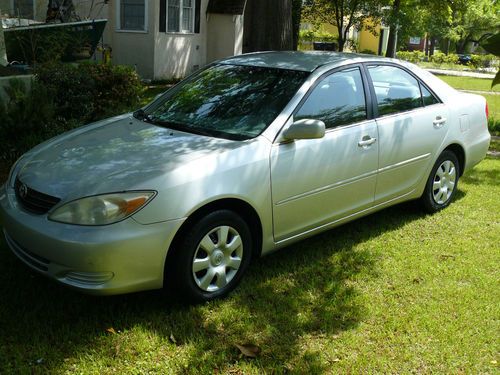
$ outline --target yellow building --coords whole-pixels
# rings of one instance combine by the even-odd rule
[[[354,41],[354,45],[351,43],[347,43],[343,51],[352,52],[367,52],[369,51],[374,54],[385,55],[387,48],[389,32],[389,28],[380,24],[373,25],[372,21],[371,21],[359,30],[352,28],[349,33],[348,39]],[[318,30],[319,39],[313,41],[321,42],[321,36],[326,35],[334,37],[338,37],[338,31],[336,26],[324,23],[319,26]],[[312,25],[306,23],[301,25],[301,30],[312,30]],[[312,42],[309,43],[305,42],[300,45],[304,49],[312,49]]]

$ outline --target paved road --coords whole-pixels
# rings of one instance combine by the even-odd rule
[[[480,73],[468,71],[458,71],[452,70],[438,69],[430,68],[426,70],[434,74],[441,75],[459,76],[466,77],[482,78],[489,79],[493,79],[495,76],[495,74],[484,73]]]
[[[474,90],[470,90],[456,89],[459,91],[476,94],[481,94],[496,95],[500,95],[500,92],[496,91],[488,91]]]

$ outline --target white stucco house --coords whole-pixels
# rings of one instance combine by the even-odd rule
[[[103,44],[112,48],[112,63],[134,66],[143,78],[154,79],[180,78],[210,62],[225,57],[242,53],[244,23],[243,17],[246,0],[116,0],[102,1],[74,0],[76,12],[81,18],[107,18],[108,22],[102,40]],[[39,20],[44,20],[48,0],[0,0],[1,11],[16,16],[20,15]]]

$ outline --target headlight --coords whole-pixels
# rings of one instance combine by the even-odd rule
[[[49,215],[49,220],[71,224],[95,226],[111,224],[122,220],[128,217],[137,211],[145,205],[155,196],[155,192],[129,192],[125,193],[118,193],[87,197],[67,203],[59,208]]]

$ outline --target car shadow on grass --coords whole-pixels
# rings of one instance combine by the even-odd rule
[[[500,178],[500,173],[496,170],[492,169],[488,170],[481,170],[476,168],[470,171],[462,176],[461,181],[469,184],[478,185],[486,185],[497,186],[499,182]]]
[[[123,359],[133,360],[129,350],[141,351],[130,340],[136,330],[146,331],[163,347],[161,351],[167,361],[170,353],[181,351],[186,358],[179,370],[191,369],[204,372],[216,369],[224,373],[247,359],[242,357],[235,344],[253,343],[262,350],[252,364],[262,369],[271,368],[285,372],[289,370],[305,373],[321,373],[328,370],[329,364],[339,360],[321,352],[321,347],[311,347],[312,343],[333,339],[344,331],[352,329],[368,318],[363,300],[370,297],[360,291],[358,283],[361,278],[377,277],[377,253],[368,242],[388,231],[395,230],[425,215],[415,203],[408,203],[390,208],[308,239],[253,262],[241,285],[228,299],[197,306],[184,306],[167,300],[164,294],[157,291],[110,297],[91,297],[74,292],[32,272],[7,251],[4,243],[0,242],[0,359],[0,373],[19,372],[53,372],[65,369],[78,358],[99,359],[104,366],[113,367]],[[457,199],[462,198],[464,194],[458,191]],[[116,334],[106,331],[112,326]]]

